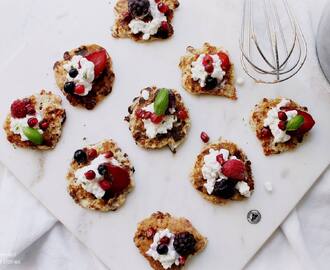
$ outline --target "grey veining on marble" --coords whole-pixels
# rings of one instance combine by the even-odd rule
[[[178,216],[186,216],[209,240],[208,248],[189,263],[189,269],[240,269],[267,239],[310,187],[330,161],[329,150],[330,124],[328,117],[330,110],[329,86],[322,75],[316,59],[312,29],[309,18],[311,1],[291,1],[308,40],[310,51],[306,64],[297,77],[280,85],[270,86],[258,85],[247,79],[239,65],[238,39],[240,24],[241,1],[222,0],[208,0],[211,9],[197,0],[182,0],[174,19],[175,35],[171,40],[149,44],[137,44],[129,40],[114,40],[110,35],[110,29],[113,19],[113,1],[93,1],[93,9],[87,0],[59,1],[26,0],[16,10],[17,16],[24,17],[14,30],[6,30],[4,42],[12,51],[1,71],[0,84],[12,91],[3,91],[0,101],[0,121],[2,122],[12,100],[43,88],[49,89],[61,95],[55,84],[51,69],[54,62],[60,58],[65,50],[73,48],[85,43],[99,43],[107,49],[113,58],[116,79],[113,92],[93,111],[89,112],[72,107],[63,99],[68,118],[63,131],[63,136],[55,150],[40,155],[32,151],[14,149],[5,141],[3,131],[0,143],[0,158],[35,196],[75,235],[84,243],[107,265],[113,270],[147,269],[147,263],[134,246],[132,239],[138,221],[157,210],[168,211]],[[65,176],[74,150],[88,143],[93,143],[106,138],[114,138],[130,158],[136,170],[136,188],[128,197],[125,205],[116,212],[104,214],[85,210],[74,204],[67,193]],[[189,176],[195,157],[203,146],[198,136],[202,130],[206,130],[212,139],[222,138],[235,141],[244,149],[251,161],[257,189],[249,200],[220,207],[214,206],[203,200],[191,186]],[[131,137],[126,124],[123,120],[132,99],[140,89],[153,84],[178,89],[191,113],[192,127],[186,141],[174,156],[167,150],[157,151],[146,151],[137,147]],[[263,156],[259,143],[250,129],[248,117],[253,106],[265,96],[274,97],[278,95],[287,96],[308,107],[318,123],[308,139],[296,151],[268,158]],[[219,98],[192,96],[183,90],[180,82],[179,59],[188,45],[199,46],[205,41],[220,44],[229,49],[236,68],[236,73],[245,80],[244,85],[237,87],[239,99],[235,101]],[[263,216],[259,225],[250,225],[245,218],[250,209],[258,209]],[[274,191],[270,195],[262,186],[267,180],[273,183]],[[0,10],[4,10],[12,4],[3,0],[0,4]],[[10,19],[6,13],[3,18]],[[202,18],[200,14],[209,14]],[[92,22],[85,19],[92,17]]]

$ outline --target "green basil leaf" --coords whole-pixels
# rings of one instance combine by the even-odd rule
[[[169,103],[169,90],[164,88],[163,88],[158,91],[158,92],[154,102],[154,110],[155,114],[160,115],[158,116],[164,115],[168,107]]]
[[[290,120],[288,122],[286,126],[286,131],[294,131],[300,128],[300,127],[304,122],[304,117],[300,115],[297,115]]]
[[[43,137],[41,133],[36,129],[29,127],[24,127],[23,130],[23,134],[33,143],[37,145],[38,145],[42,144],[43,140]]]

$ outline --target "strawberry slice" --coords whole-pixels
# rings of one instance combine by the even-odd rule
[[[105,49],[102,49],[102,50],[94,52],[85,56],[86,59],[94,63],[94,69],[95,79],[99,77],[106,67],[107,63],[107,54]]]
[[[308,131],[312,129],[315,124],[315,122],[311,115],[309,113],[302,111],[298,110],[298,115],[300,115],[304,117],[304,121],[302,125],[301,125],[297,131],[300,134],[304,134],[308,132]]]
[[[237,180],[244,180],[245,178],[246,173],[245,169],[245,165],[241,160],[235,159],[230,160],[226,161],[222,167],[222,173],[229,178],[231,178]]]
[[[227,54],[223,52],[219,52],[218,55],[218,56],[220,59],[222,63],[221,64],[221,68],[225,71],[229,71],[231,64],[229,58]]]
[[[108,171],[111,176],[112,180],[111,178],[112,183],[111,190],[114,194],[117,194],[123,191],[130,183],[130,177],[127,169],[117,166],[114,165],[110,163],[106,165],[108,166],[107,167]]]

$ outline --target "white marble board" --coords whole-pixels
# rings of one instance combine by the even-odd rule
[[[16,56],[1,73],[0,80],[2,87],[0,103],[0,120],[3,121],[13,99],[27,95],[45,88],[61,95],[55,84],[52,71],[52,64],[61,57],[64,51],[86,43],[98,43],[106,48],[113,58],[116,77],[113,93],[92,112],[71,107],[64,97],[63,103],[68,112],[62,139],[55,150],[43,153],[13,148],[6,140],[3,131],[0,142],[0,159],[18,178],[60,221],[113,270],[148,269],[146,260],[139,254],[132,241],[137,222],[157,210],[168,211],[174,215],[187,217],[209,240],[206,250],[189,262],[188,269],[241,269],[278,226],[316,180],[329,163],[330,113],[330,97],[327,86],[317,64],[311,34],[311,29],[304,24],[304,6],[295,4],[295,12],[299,14],[310,48],[307,63],[296,77],[282,84],[273,86],[257,85],[246,77],[240,67],[238,42],[242,1],[218,0],[201,1],[195,0],[182,0],[174,18],[175,36],[168,41],[140,44],[127,40],[114,40],[109,31],[114,19],[113,12],[114,1],[97,1],[77,0],[71,1],[60,0],[56,1],[39,1],[37,10],[29,10],[32,20],[35,12],[44,12],[44,21],[34,21],[42,30],[32,31]],[[67,193],[65,176],[74,151],[87,143],[94,143],[107,138],[113,138],[128,154],[136,169],[136,187],[123,207],[114,213],[101,214],[83,209],[74,203]],[[203,145],[198,136],[202,130],[207,131],[213,141],[221,137],[238,143],[248,155],[252,163],[256,186],[255,192],[249,200],[229,204],[225,207],[210,205],[192,187],[189,181],[189,174],[195,158]],[[145,151],[136,146],[130,135],[127,125],[123,120],[132,99],[140,89],[153,84],[158,86],[178,89],[191,112],[192,126],[187,140],[174,156],[169,150]],[[275,97],[279,95],[289,97],[309,107],[317,123],[307,140],[296,151],[272,157],[264,157],[259,143],[250,129],[248,122],[250,111],[256,103],[264,97]],[[188,45],[199,46],[205,41],[220,44],[229,49],[238,75],[246,78],[244,86],[238,86],[238,101],[231,101],[225,98],[192,96],[183,90],[180,82],[179,59]],[[250,209],[259,209],[263,217],[259,225],[250,225],[245,216]],[[267,180],[273,183],[274,191],[269,195],[262,186]]]

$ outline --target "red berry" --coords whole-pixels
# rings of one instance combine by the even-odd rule
[[[221,62],[221,67],[224,71],[228,71],[230,68],[231,64],[229,58],[227,54],[223,52],[219,52],[218,55],[222,63]]]
[[[184,109],[180,109],[182,110],[179,110],[177,115],[180,120],[184,120],[188,118],[188,114],[186,110]]]
[[[15,100],[11,105],[11,113],[12,117],[17,118],[22,118],[26,117],[27,112],[26,105],[22,100]]]
[[[232,159],[225,162],[222,167],[222,173],[229,178],[232,178],[236,180],[244,180],[246,175],[245,164],[240,160],[236,159]]]
[[[26,106],[27,114],[30,115],[35,115],[36,111],[33,105],[31,104],[27,104]]]
[[[168,4],[167,6],[165,3],[159,3],[158,6],[159,11],[162,13],[167,13],[169,10]]]
[[[152,123],[157,124],[161,123],[163,119],[163,116],[160,116],[154,113],[152,114],[150,119]]]
[[[75,94],[82,95],[80,94],[84,94],[85,90],[85,87],[82,85],[76,84],[78,85],[76,85],[74,90]]]
[[[284,121],[280,121],[278,124],[278,128],[284,131],[286,128],[286,122]]]
[[[42,120],[39,124],[39,126],[42,130],[46,130],[49,126],[49,124],[46,120]]]
[[[206,143],[209,141],[209,137],[207,133],[205,132],[201,132],[200,137],[203,142]]]
[[[94,63],[94,70],[95,78],[99,77],[99,75],[103,72],[107,65],[107,54],[105,49],[102,49],[102,50],[94,52],[86,56],[87,57],[85,58]]]
[[[278,114],[278,118],[283,121],[286,121],[287,120],[287,116],[285,112],[283,111],[279,111]]]
[[[222,165],[226,162],[225,161],[222,154],[220,154],[216,156],[216,160]]]
[[[144,114],[144,110],[140,109],[137,109],[135,112],[136,117],[139,119],[141,119],[142,118]]]
[[[147,119],[151,118],[152,114],[151,112],[147,111],[145,111],[143,115],[143,119]]]
[[[29,98],[25,98],[22,100],[25,104],[26,105],[31,104],[31,100]]]
[[[205,66],[205,71],[210,74],[213,73],[214,69],[214,68],[213,64],[210,64]]]
[[[99,182],[99,186],[105,191],[109,190],[112,186],[110,182],[106,180],[102,180]]]
[[[212,63],[213,65],[213,58],[208,54],[206,54],[203,59],[202,63],[204,67],[209,66],[207,65],[212,65],[213,67]]]
[[[162,21],[161,24],[161,29],[165,32],[169,32],[169,25],[167,21]]]
[[[112,165],[114,164],[109,163],[108,165],[107,163],[107,168],[112,181],[111,184],[111,191],[116,194],[122,192],[130,183],[130,178],[128,170],[125,168],[124,168]]]
[[[87,171],[85,174],[84,174],[86,178],[86,179],[91,180],[93,180],[96,176],[95,172],[92,170]]]
[[[95,159],[98,155],[97,150],[93,148],[89,148],[91,149],[87,149],[86,153],[87,152],[88,159],[91,160]]]
[[[163,244],[168,245],[170,242],[170,238],[169,238],[165,236],[166,237],[161,238],[159,242],[161,244]]]
[[[301,125],[297,131],[300,134],[304,134],[308,132],[308,131],[312,129],[315,124],[315,122],[311,115],[308,113],[307,112],[298,110],[298,115],[299,115],[303,116],[304,120],[303,124]]]
[[[179,265],[185,265],[186,261],[186,257],[182,256],[180,256],[179,259]]]
[[[33,127],[37,125],[38,123],[38,119],[34,117],[30,118],[29,118],[27,122],[29,126],[29,127]]]
[[[263,127],[259,135],[259,138],[265,139],[271,137],[272,134],[269,128],[265,127]]]
[[[150,239],[153,238],[156,232],[157,231],[153,228],[148,228],[146,232],[146,237]]]
[[[113,157],[113,152],[111,151],[109,151],[104,154],[105,158],[109,158]]]

